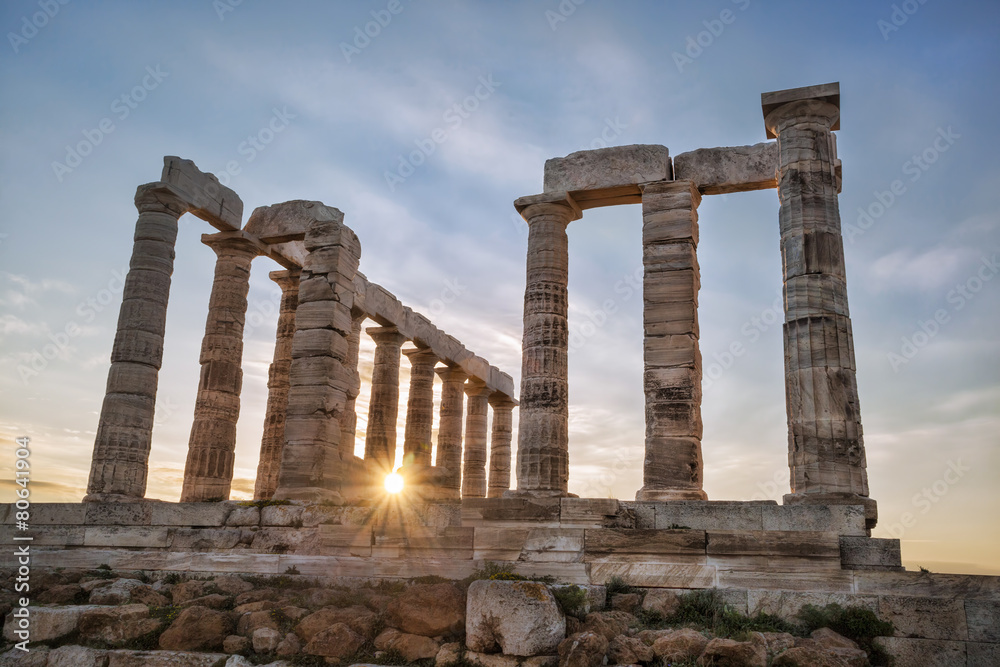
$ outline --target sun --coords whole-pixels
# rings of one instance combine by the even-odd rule
[[[385,479],[384,484],[386,491],[391,494],[396,494],[402,491],[404,484],[404,480],[402,476],[394,472],[387,475]]]

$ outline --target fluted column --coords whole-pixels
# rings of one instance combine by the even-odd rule
[[[372,327],[365,330],[376,343],[365,449],[365,460],[376,474],[392,472],[395,463],[396,443],[396,426],[398,417],[399,389],[399,375],[401,346],[407,339],[394,327]]]
[[[488,406],[489,394],[493,392],[481,380],[471,379],[466,383],[465,392],[467,396],[464,456],[462,484],[462,497],[481,498],[486,496],[487,487],[486,470],[487,454]]]
[[[865,505],[869,527],[875,524],[876,510],[874,501],[868,498],[868,484],[857,387],[852,331],[848,307],[843,244],[839,211],[836,145],[832,130],[839,127],[839,84],[763,94],[762,99],[767,131],[777,137],[779,154],[778,187],[785,312],[784,333],[786,394],[792,495],[785,502],[834,502],[845,500]]]
[[[698,207],[701,197],[697,187],[690,181],[647,183],[642,190],[643,232],[643,252],[645,439],[643,486],[636,495],[636,500],[695,500],[708,498],[703,490],[701,394],[701,360],[697,312],[700,275],[696,252],[698,237]]]
[[[431,465],[433,419],[433,396],[434,368],[438,361],[437,356],[429,349],[417,348],[404,351],[410,362],[410,378],[404,438],[404,466],[414,465],[427,467]]]
[[[508,397],[499,393],[494,393],[489,398],[489,404],[493,410],[493,417],[490,441],[488,492],[486,497],[493,498],[503,497],[504,492],[510,489],[511,455],[512,427],[512,411],[516,404]]]
[[[437,451],[435,467],[439,469],[441,489],[444,495],[456,498],[460,497],[462,465],[463,404],[464,398],[463,386],[468,376],[458,367],[442,367],[435,370],[442,380],[442,390]]]
[[[135,197],[135,205],[139,211],[129,272],[126,278],[106,389],[95,440],[86,501],[130,501],[142,499],[145,495],[158,375],[162,360],[163,341],[178,219],[187,209],[187,204],[168,186],[162,183],[152,183],[138,187]]]
[[[347,392],[347,400],[344,412],[341,418],[341,434],[340,438],[341,456],[343,460],[353,460],[355,451],[357,420],[356,400],[360,392],[361,381],[358,369],[361,331],[363,323],[366,317],[362,314],[352,314],[352,328],[347,340],[348,345],[345,366],[347,370],[351,375],[351,383]]]
[[[277,487],[282,451],[284,444],[285,422],[289,391],[292,342],[295,329],[295,310],[297,306],[300,271],[273,271],[268,276],[279,285],[282,292],[277,325],[275,349],[268,379],[268,396],[254,496],[255,500],[270,500]]]
[[[203,236],[202,241],[216,252],[217,258],[213,288],[210,296],[209,311],[200,355],[201,371],[180,502],[198,502],[228,500],[231,488],[242,382],[243,333],[245,321],[251,261],[259,252],[258,246],[238,233],[225,233]]]
[[[517,493],[536,496],[567,496],[568,482],[568,337],[567,314],[568,248],[566,229],[569,222],[580,217],[580,212],[566,194],[524,198],[515,203],[529,226],[522,352],[521,400],[519,430]]]

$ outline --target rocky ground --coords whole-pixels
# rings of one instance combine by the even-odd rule
[[[388,665],[418,664],[424,667],[597,667],[604,665],[775,667],[787,666],[864,667],[871,657],[858,644],[827,627],[813,628],[827,618],[837,625],[839,615],[819,612],[799,626],[771,617],[746,618],[728,609],[712,591],[692,594],[662,589],[633,589],[618,581],[605,586],[562,586],[547,582],[519,581],[515,574],[488,568],[472,580],[453,582],[435,578],[346,586],[290,574],[270,577],[225,575],[195,579],[176,573],[121,573],[103,569],[88,571],[35,572],[31,580],[30,643],[28,653],[16,648],[18,623],[14,573],[3,572],[0,611],[5,616],[2,664],[35,667],[225,667],[373,663]],[[871,654],[874,664],[885,664],[880,654]]]

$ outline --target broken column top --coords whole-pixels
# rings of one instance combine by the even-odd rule
[[[653,181],[668,180],[673,178],[668,148],[661,145],[627,145],[575,152],[561,158],[553,158],[546,161],[544,168],[544,192],[595,190],[606,189]]]
[[[240,229],[242,225],[243,202],[235,192],[219,182],[217,177],[213,174],[200,171],[193,161],[180,158],[176,156],[164,156],[164,165],[161,176],[161,181],[173,187],[189,206],[189,212],[203,219],[221,231],[235,231]]]
[[[812,100],[827,102],[840,109],[840,93],[839,82],[762,93],[761,98],[762,109],[765,120],[770,113],[777,108],[787,103],[799,101]],[[839,117],[831,129],[840,130]],[[776,138],[770,129],[766,129],[768,138]]]

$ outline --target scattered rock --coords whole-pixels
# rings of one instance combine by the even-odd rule
[[[608,647],[608,640],[602,635],[592,631],[587,631],[568,637],[558,645],[559,667],[602,667]]]
[[[81,615],[78,626],[79,637],[86,642],[104,642],[111,645],[119,645],[155,631],[161,627],[162,621],[149,617],[149,608],[141,603],[114,607],[98,607],[92,608]]]
[[[582,631],[592,631],[602,635],[607,641],[611,641],[615,636],[628,634],[628,628],[638,622],[633,615],[623,611],[609,611],[607,612],[594,612],[586,616],[582,627]]]
[[[160,637],[159,644],[162,649],[186,651],[221,649],[226,637],[230,635],[233,628],[232,618],[229,614],[204,607],[194,606],[184,609],[170,626]]]
[[[35,649],[33,649],[27,653],[16,648],[13,648],[6,652],[0,655],[0,667],[46,667],[49,653],[49,649],[45,646]]]
[[[519,663],[519,659],[515,656],[509,656],[501,654],[490,654],[468,651],[466,654],[466,661],[478,667],[518,667]]]
[[[652,646],[654,654],[657,658],[661,658],[664,662],[689,660],[700,656],[710,641],[701,633],[688,628],[677,630],[671,630],[656,639]]]
[[[217,593],[207,595],[189,600],[179,605],[180,607],[197,606],[201,606],[219,610],[232,608],[233,598],[230,596]]]
[[[284,639],[284,635],[278,630],[268,627],[261,627],[254,631],[252,637],[252,645],[255,652],[267,654],[275,651],[279,643]]]
[[[61,638],[75,631],[83,613],[98,607],[84,605],[54,608],[45,608],[29,607],[31,642],[45,642]],[[3,636],[7,641],[12,642],[21,641],[15,633],[19,625],[18,619],[14,618],[12,612],[7,614],[3,627]]]
[[[85,598],[85,593],[82,587],[78,584],[65,584],[55,586],[44,591],[35,597],[35,601],[40,604],[56,604],[71,605],[81,600],[79,598]]]
[[[289,632],[284,637],[280,643],[276,646],[275,653],[279,656],[291,656],[296,655],[302,651],[302,645],[300,639],[295,633]]]
[[[464,647],[462,643],[456,642],[442,644],[435,659],[435,667],[451,667],[461,661],[464,653]]]
[[[867,654],[863,651],[852,649],[828,649],[815,644],[791,648],[781,653],[771,663],[773,667],[865,667],[868,663]]]
[[[251,637],[258,629],[267,628],[278,630],[279,626],[278,622],[272,610],[261,610],[242,614],[237,621],[236,634],[247,637]]]
[[[230,654],[241,653],[247,650],[251,647],[251,641],[248,637],[237,635],[228,635],[223,642],[223,651]]]
[[[619,665],[627,665],[650,662],[654,659],[654,650],[639,638],[621,635],[616,637],[609,643],[607,651],[609,662]]]
[[[825,648],[840,648],[857,650],[859,647],[854,641],[841,635],[829,628],[819,628],[811,633],[811,638],[815,640],[817,644]]]
[[[214,578],[211,583],[217,591],[225,595],[234,596],[253,590],[254,586],[250,583],[235,575],[224,575]]]
[[[62,646],[49,652],[46,667],[104,667],[107,662],[107,651],[77,646]]]
[[[339,659],[347,658],[355,654],[364,642],[363,638],[352,630],[349,626],[343,623],[336,623],[315,633],[302,650],[307,654]]]
[[[796,645],[796,638],[792,635],[788,633],[762,633],[758,632],[753,634],[751,640],[761,644],[765,649],[769,657],[775,656]]]
[[[611,597],[610,605],[613,610],[632,613],[639,607],[641,599],[639,595],[634,593],[613,594]]]
[[[448,583],[439,584],[420,584],[411,586],[401,595],[389,603],[386,609],[387,624],[408,633],[431,637],[459,634],[465,626],[465,617],[466,605],[465,598],[455,585]]]
[[[440,649],[440,644],[432,639],[417,635],[403,633],[391,628],[382,632],[374,641],[376,649],[384,651],[395,651],[402,655],[409,662],[436,657]]]
[[[180,605],[190,600],[201,597],[207,593],[205,589],[210,582],[199,580],[190,580],[174,585],[171,591],[171,597],[174,605]]]
[[[676,611],[680,603],[680,598],[676,591],[668,589],[651,589],[646,593],[641,606],[643,610],[660,614],[664,617],[672,616]]]
[[[479,580],[469,586],[466,625],[466,644],[470,651],[487,653],[499,650],[508,656],[527,656],[551,654],[564,638],[566,629],[565,618],[554,596],[547,586],[538,582],[520,581]]]
[[[733,640],[721,638],[715,638],[709,642],[695,664],[701,666],[724,667],[767,667],[767,654],[763,646],[752,642],[738,642]]]
[[[137,603],[158,606],[163,606],[169,603],[167,598],[153,590],[152,587],[136,579],[118,579],[109,586],[95,589],[90,595],[90,603],[104,605],[119,605],[131,603]]]
[[[303,618],[296,626],[294,630],[296,634],[308,643],[322,630],[338,623],[346,625],[364,640],[373,638],[377,624],[377,616],[364,607],[355,606],[344,609],[331,607],[324,608]]]

